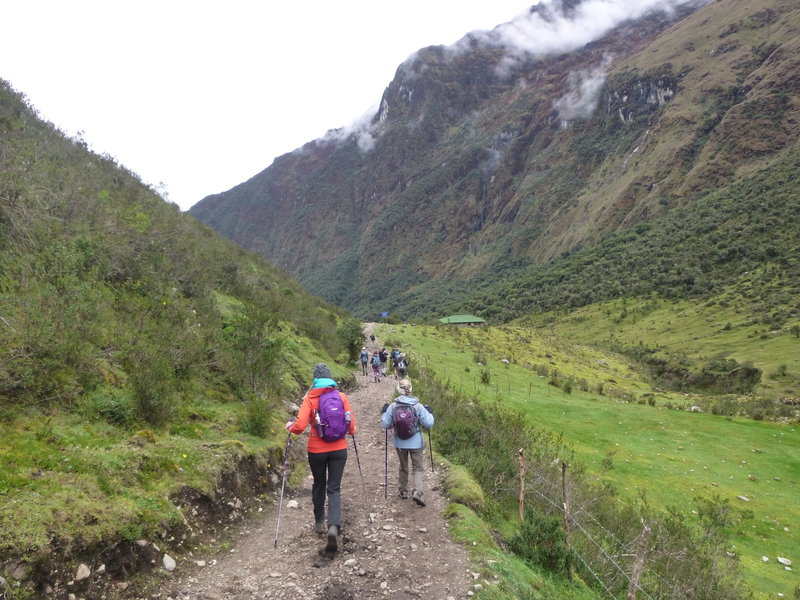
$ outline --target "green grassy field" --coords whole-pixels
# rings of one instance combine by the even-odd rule
[[[659,349],[656,355],[675,359],[685,357],[697,364],[722,354],[741,363],[750,361],[764,373],[754,392],[761,395],[800,396],[800,322],[790,322],[783,328],[775,330],[759,322],[759,315],[749,307],[736,309],[735,301],[725,302],[725,296],[721,296],[721,302],[704,305],[683,301],[620,300],[584,307],[565,315],[552,313],[529,317],[525,322],[537,328],[546,327],[557,338],[585,344],[596,343],[607,344],[612,342],[626,346],[634,346],[640,343]],[[783,364],[785,374],[776,376]]]
[[[717,416],[665,408],[666,404],[689,407],[693,399],[682,394],[653,390],[624,358],[546,338],[530,329],[505,327],[470,330],[449,330],[401,325],[383,325],[377,331],[382,340],[397,341],[420,364],[425,364],[457,389],[493,399],[520,410],[531,422],[562,433],[580,461],[614,485],[622,496],[635,497],[644,492],[652,504],[673,507],[690,516],[696,508],[693,498],[718,495],[738,511],[741,521],[730,531],[732,550],[738,553],[748,582],[764,599],[782,593],[789,598],[800,581],[794,571],[787,571],[775,559],[780,556],[800,561],[800,505],[797,501],[800,485],[800,439],[797,425]],[[575,385],[569,394],[549,383],[555,368],[561,376],[585,381],[586,392]],[[476,357],[483,360],[489,371],[489,384],[481,382],[482,367],[476,363]],[[639,403],[644,394],[652,394],[657,406]],[[604,382],[604,396],[595,391],[598,382]],[[550,376],[537,374],[547,364]],[[611,389],[618,397],[607,395]]]

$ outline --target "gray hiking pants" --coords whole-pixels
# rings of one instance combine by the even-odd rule
[[[395,448],[399,459],[399,474],[398,489],[401,493],[407,491],[409,471],[408,470],[408,458],[411,457],[412,475],[412,494],[416,491],[423,493],[423,479],[422,474],[424,470],[423,448],[417,449],[407,449]]]

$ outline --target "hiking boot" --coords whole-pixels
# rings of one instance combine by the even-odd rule
[[[327,542],[325,550],[328,552],[336,552],[338,548],[338,542],[337,538],[338,534],[338,526],[332,525],[328,528],[327,535]]]
[[[416,491],[412,493],[412,497],[413,501],[418,505],[423,507],[426,505],[423,499],[423,495],[422,492]]]
[[[407,499],[408,499],[408,495],[407,491],[404,490],[399,492],[399,498],[404,500]]]
[[[327,529],[324,522],[320,521],[315,523],[315,533],[319,535],[324,535],[327,531]]]

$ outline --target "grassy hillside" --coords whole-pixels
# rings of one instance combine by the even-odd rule
[[[778,329],[763,320],[764,315],[735,308],[735,293],[729,293],[702,304],[676,300],[626,299],[592,305],[569,312],[545,313],[523,318],[518,322],[549,331],[558,338],[595,347],[614,348],[638,361],[655,382],[682,391],[697,389],[716,396],[698,400],[707,410],[723,414],[726,405],[735,398],[740,404],[753,404],[748,408],[756,418],[792,417],[794,409],[791,405],[800,394],[800,364],[797,357],[800,346],[800,319],[793,315]],[[745,393],[726,394],[722,381],[704,381],[696,375],[716,362],[735,365],[750,365],[761,372],[760,381]]]
[[[314,362],[348,362],[351,347],[361,341],[360,325],[340,310],[305,292],[297,283],[253,253],[245,252],[165,201],[109,157],[92,154],[80,139],[67,139],[50,124],[42,122],[19,94],[0,80],[0,557],[0,574],[7,582],[43,586],[58,583],[54,570],[86,556],[108,562],[109,572],[121,571],[140,558],[133,543],[139,539],[157,540],[166,548],[186,543],[193,518],[185,507],[193,494],[216,508],[271,485],[269,475],[282,444],[283,399],[296,399],[307,385]],[[348,370],[334,365],[335,376],[346,379]],[[238,466],[241,477],[224,480]]]
[[[796,413],[789,424],[690,412],[690,406],[709,400],[703,396],[669,392],[653,386],[634,363],[620,355],[576,344],[565,339],[569,322],[543,334],[531,328],[510,327],[467,330],[384,324],[379,330],[385,339],[411,353],[417,367],[428,367],[453,390],[524,414],[529,424],[560,434],[574,453],[574,469],[583,465],[622,501],[643,499],[663,513],[667,511],[699,526],[707,501],[720,501],[728,513],[723,528],[729,537],[726,549],[738,555],[747,581],[764,599],[780,592],[790,598],[797,582],[795,576],[776,562],[776,556],[796,556],[800,548],[800,539],[794,525],[800,517],[795,500],[800,480],[800,445]],[[514,447],[508,457],[494,456],[495,461],[513,461]]]

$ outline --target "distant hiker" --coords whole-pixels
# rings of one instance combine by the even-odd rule
[[[374,334],[374,333],[370,335],[370,340],[373,346],[375,344],[376,338]]]
[[[381,364],[381,372],[382,376],[386,376],[386,365],[388,361],[388,354],[385,348],[381,348],[379,352],[379,356]]]
[[[347,395],[338,390],[338,384],[332,379],[329,368],[322,362],[314,367],[312,387],[304,397],[296,419],[288,422],[285,427],[291,434],[300,435],[312,423],[308,440],[308,460],[313,477],[312,498],[316,534],[327,534],[326,551],[335,552],[338,546],[337,537],[342,524],[340,486],[347,458],[347,444],[345,434],[355,434],[356,424]],[[325,504],[326,494],[328,505],[327,528],[325,524]]]
[[[395,380],[398,379],[397,363],[400,357],[400,352],[397,348],[393,348],[390,355]]]
[[[368,371],[367,367],[369,360],[369,354],[365,347],[362,347],[360,354],[360,361],[362,369],[362,374],[367,377]]]
[[[372,374],[373,372],[374,382],[379,382],[381,378],[381,363],[379,354],[377,350],[373,352],[371,360]]]
[[[397,391],[400,395],[387,408],[381,418],[381,426],[386,429],[394,428],[394,437],[393,442],[400,462],[398,488],[400,499],[408,499],[408,460],[410,456],[412,468],[412,485],[411,496],[414,502],[420,506],[426,506],[423,497],[423,481],[422,474],[424,470],[423,454],[424,450],[424,440],[421,430],[433,428],[434,422],[434,417],[419,401],[412,393],[412,383],[407,379],[403,379],[398,382]]]
[[[406,355],[405,353],[401,353],[396,364],[396,376],[402,379],[407,377],[408,365]]]

